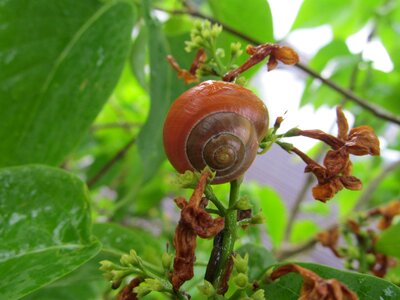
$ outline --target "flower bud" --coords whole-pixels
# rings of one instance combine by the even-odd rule
[[[197,287],[202,294],[207,297],[212,297],[216,292],[212,284],[209,282],[205,280],[204,281],[203,285],[198,285]]]
[[[99,270],[104,271],[110,271],[114,269],[114,265],[111,261],[105,260],[101,261],[100,260],[100,265],[101,265],[99,269]]]
[[[265,291],[262,289],[260,289],[258,290],[252,294],[251,299],[258,300],[265,300]]]
[[[235,206],[236,209],[243,210],[247,210],[252,208],[252,206],[248,197],[244,196],[245,197],[241,197],[236,203]]]
[[[238,273],[233,279],[234,282],[236,286],[240,289],[245,289],[247,287],[248,283],[248,276],[242,273]]]
[[[170,270],[173,257],[172,255],[166,252],[165,251],[162,255],[162,265],[164,269],[164,270],[168,271]]]
[[[222,58],[225,57],[225,53],[224,49],[220,48],[217,48],[216,51],[216,56],[218,56]]]
[[[261,224],[265,223],[265,218],[262,212],[258,212],[258,213],[254,215],[251,219],[250,223],[253,224]]]
[[[148,294],[153,291],[161,291],[165,288],[164,287],[161,281],[157,279],[148,278],[138,286],[133,289],[134,293],[136,293],[139,299],[144,296]]]
[[[237,255],[233,257],[233,260],[235,268],[238,273],[242,273],[246,274],[248,270],[248,261],[249,257],[247,252],[244,257],[241,257],[240,254],[237,254]]]

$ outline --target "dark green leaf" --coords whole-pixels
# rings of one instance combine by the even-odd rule
[[[134,42],[131,51],[131,65],[132,71],[136,79],[141,86],[146,90],[148,90],[148,81],[146,77],[145,71],[145,67],[147,62],[147,50],[146,48],[148,44],[148,35],[146,26],[142,25],[139,29],[139,33]]]
[[[270,266],[276,263],[276,259],[273,257],[272,253],[263,247],[253,244],[246,244],[236,250],[243,258],[247,252],[249,256],[249,280],[257,280],[261,278],[261,277],[266,271]]]
[[[0,15],[0,23],[4,25],[0,31],[0,113],[2,124],[0,131],[0,166],[16,165],[35,162],[55,165],[59,164],[76,145],[106,101],[117,81],[130,44],[130,34],[135,16],[133,6],[127,1],[111,1],[103,2],[92,0],[76,2],[72,0],[52,1],[39,0],[35,1],[18,0],[3,3]]]
[[[378,241],[376,245],[378,251],[387,255],[396,257],[400,259],[400,234],[399,236],[400,228],[400,223],[396,223],[398,224],[393,225],[387,229],[382,232]]]
[[[323,278],[327,279],[334,278],[342,282],[349,288],[358,294],[360,300],[393,300],[400,299],[400,289],[392,283],[370,275],[361,274],[353,272],[343,271],[321,265],[308,263],[297,263],[301,266],[311,270]],[[300,275],[296,274],[288,274],[269,284],[263,285],[260,287],[265,289],[265,292],[269,299],[290,300],[297,300],[302,282]]]
[[[60,170],[42,166],[22,166],[0,170],[0,206],[2,211],[0,221],[0,278],[0,293],[4,299],[16,299],[69,273],[97,254],[100,249],[100,244],[91,236],[91,226],[89,206],[86,187],[78,178]]]

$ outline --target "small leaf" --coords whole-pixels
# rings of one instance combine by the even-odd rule
[[[2,123],[0,130],[0,166],[19,165],[29,163],[60,164],[67,154],[76,146],[111,93],[119,77],[130,43],[130,36],[135,16],[134,6],[127,1],[102,1],[90,0],[77,2],[73,0],[52,1],[38,0],[28,4],[22,0],[3,2],[1,6],[0,23],[5,25],[0,32],[0,108],[0,119]]]
[[[69,273],[97,254],[100,249],[100,243],[91,236],[91,226],[89,206],[86,187],[78,178],[63,171],[47,167],[33,165],[1,169],[0,174],[0,206],[2,210],[2,215],[0,219],[0,274],[4,274],[0,283],[0,293],[4,299],[17,299]]]
[[[382,232],[378,241],[376,245],[378,251],[384,254],[391,256],[393,256],[400,259],[400,234],[399,236],[400,228],[400,223],[391,226],[387,229]]]

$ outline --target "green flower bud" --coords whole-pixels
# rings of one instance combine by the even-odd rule
[[[211,37],[215,38],[219,36],[218,35],[222,32],[222,26],[218,25],[219,24],[214,24],[211,29]]]
[[[300,129],[296,127],[294,128],[293,128],[288,131],[283,135],[286,137],[291,137],[298,136],[300,131]]]
[[[183,188],[195,188],[196,185],[199,179],[199,177],[198,173],[187,170],[184,174],[178,174],[176,181],[177,185],[178,185]]]
[[[251,295],[251,299],[258,300],[265,300],[265,291],[262,289],[260,289],[258,290]]]
[[[173,255],[170,254],[166,252],[165,251],[162,255],[162,265],[164,269],[164,270],[169,271],[171,267],[171,264],[173,259]]]
[[[248,270],[248,261],[249,257],[247,252],[244,257],[241,257],[240,254],[237,254],[237,255],[233,257],[233,260],[235,268],[238,273],[242,273],[246,274]]]
[[[261,224],[265,223],[265,218],[262,212],[258,212],[258,213],[254,215],[251,219],[250,223],[253,224]]]
[[[204,39],[209,39],[211,35],[211,31],[209,29],[205,29],[202,31],[202,35]]]
[[[205,280],[204,281],[203,285],[198,285],[197,287],[202,294],[207,297],[211,297],[211,296],[215,295],[216,292],[212,284],[209,282]]]
[[[219,48],[217,49],[216,50],[216,56],[218,56],[222,58],[225,57],[225,53],[224,49],[220,48]]]
[[[248,276],[242,273],[238,273],[233,279],[234,282],[236,286],[240,289],[245,289],[247,287],[248,283]]]
[[[244,86],[246,85],[248,81],[247,80],[245,77],[241,76],[242,77],[238,77],[235,81],[235,83],[239,85]]]
[[[161,281],[157,279],[148,278],[143,282],[139,285],[140,286],[135,287],[133,291],[138,295],[138,298],[140,298],[148,294],[153,291],[161,291],[165,288],[164,287]]]
[[[138,265],[139,261],[138,262],[138,257],[137,255],[134,256],[125,254],[121,256],[120,261],[121,265],[124,266],[134,266]],[[134,253],[136,254],[136,252]]]
[[[235,207],[236,208],[240,210],[246,210],[251,209],[252,206],[248,197],[244,196],[245,197],[242,197],[236,202]]]
[[[375,263],[376,259],[375,255],[374,255],[370,253],[366,255],[366,260],[369,265],[371,265]]]
[[[113,270],[115,265],[110,261],[106,260],[102,260],[104,261],[100,261],[100,265],[101,265],[99,269],[99,270],[104,271],[109,271]]]

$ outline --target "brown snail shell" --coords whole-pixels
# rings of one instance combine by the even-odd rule
[[[207,165],[217,172],[213,183],[222,183],[231,181],[241,176],[249,167],[254,160],[258,150],[259,143],[266,134],[268,129],[268,111],[265,105],[254,93],[239,85],[227,82],[210,80],[203,82],[183,93],[172,105],[165,121],[163,135],[165,151],[169,160],[179,173],[183,173],[187,170],[196,170],[201,171]]]

